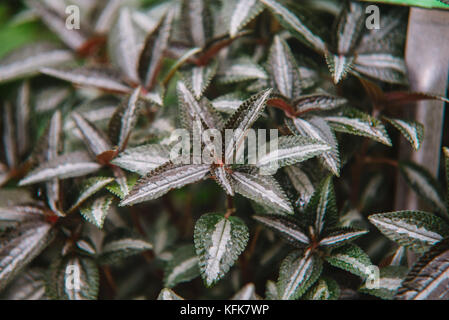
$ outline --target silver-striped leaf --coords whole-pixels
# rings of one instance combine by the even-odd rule
[[[219,111],[221,112],[233,114],[243,102],[243,100],[241,96],[237,94],[231,93],[219,97],[211,101],[213,107]]]
[[[212,79],[215,75],[217,70],[217,63],[215,62],[205,66],[197,66],[192,68],[188,72],[184,72],[183,75],[184,80],[188,85],[191,89],[196,99],[199,100],[202,96],[205,91],[208,87]]]
[[[333,248],[344,245],[369,232],[366,230],[358,230],[348,227],[344,228],[340,228],[332,229],[325,233],[321,238],[318,245],[329,248]]]
[[[5,290],[4,289],[0,295],[1,300],[46,300],[45,289],[44,274],[43,270],[38,269],[30,268],[19,275],[15,280],[11,282]]]
[[[387,237],[401,245],[418,252],[423,252],[436,243],[442,240],[445,236],[449,235],[449,227],[443,219],[433,214],[420,211],[395,211],[397,212],[380,213],[369,216],[369,220]]]
[[[332,251],[330,255],[326,257],[326,261],[333,266],[347,271],[360,277],[364,279],[370,275],[373,265],[370,258],[361,248],[353,244],[349,244],[342,247],[336,249]]]
[[[264,80],[268,79],[266,72],[263,68],[252,60],[253,59],[243,57],[232,61],[221,66],[218,71],[218,81],[225,84],[231,84],[246,81],[253,80],[257,80],[261,79]]]
[[[235,262],[245,248],[249,238],[248,228],[240,218],[232,216],[228,218],[221,214],[207,214],[202,216],[195,224],[194,237],[196,252],[199,258],[199,264],[203,280],[208,287],[213,285],[225,275]]]
[[[72,115],[72,119],[74,120],[77,127],[81,133],[84,141],[89,150],[94,156],[98,156],[112,149],[112,147],[108,139],[105,134],[92,123],[80,114],[73,112]]]
[[[326,62],[331,73],[332,74],[334,83],[337,84],[346,77],[353,67],[354,61],[354,57],[350,56],[338,55],[333,54],[327,51],[326,50],[325,55]]]
[[[113,200],[113,196],[107,195],[91,200],[83,205],[80,209],[81,215],[88,221],[92,223],[99,228],[102,229],[106,217],[108,213]]]
[[[246,300],[244,301],[253,300],[260,300],[256,293],[256,289],[254,283],[248,283],[230,298],[230,300]]]
[[[397,291],[401,286],[402,282],[406,276],[408,271],[407,267],[401,266],[388,266],[380,269],[378,283],[378,287],[369,287],[366,283],[362,285],[359,291],[365,293],[373,295],[382,299],[390,300],[393,299]]]
[[[257,215],[252,217],[253,218],[279,234],[283,238],[292,244],[298,247],[304,247],[310,243],[309,235],[304,230],[304,229],[296,219],[290,217],[278,215]]]
[[[173,252],[173,258],[169,260],[164,269],[164,287],[171,288],[182,282],[187,282],[195,278],[200,275],[199,260],[196,254],[195,249],[193,245],[189,244],[190,245],[185,245],[178,248]]]
[[[231,38],[235,37],[238,33],[239,29],[240,30],[252,20],[263,10],[263,6],[259,0],[236,0],[231,17],[229,27],[229,34]]]
[[[184,298],[183,298],[177,294],[172,290],[167,288],[163,288],[165,289],[162,289],[157,298],[157,300],[184,300]]]
[[[299,202],[301,208],[304,208],[309,202],[315,190],[315,188],[310,179],[308,175],[298,166],[292,165],[293,166],[288,166],[284,168],[285,172],[286,172],[293,186],[299,195],[299,199],[298,204]]]
[[[82,204],[88,199],[96,193],[101,190],[113,181],[114,181],[114,179],[110,177],[93,177],[86,180],[83,185],[82,190],[76,201],[71,207],[68,211],[71,212]]]
[[[383,117],[386,120],[402,133],[402,134],[410,143],[415,150],[417,150],[420,148],[422,141],[424,137],[424,126],[418,122],[410,121],[406,121],[399,119],[394,119]]]
[[[337,300],[340,295],[340,289],[338,283],[334,280],[330,278],[320,278],[306,293],[303,298],[307,300]]]

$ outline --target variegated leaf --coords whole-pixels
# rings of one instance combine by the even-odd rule
[[[371,54],[358,54],[354,61],[353,70],[357,72],[382,81],[395,84],[408,84],[407,75],[407,68],[404,59],[401,57],[385,53],[373,53]]]
[[[252,200],[267,206],[276,210],[280,210],[282,212],[293,213],[293,208],[281,187],[274,177],[267,175],[261,175],[253,171],[253,172],[234,171],[232,174],[232,178],[234,182],[234,188],[236,192]]]
[[[239,95],[231,93],[231,94],[224,95],[217,98],[211,101],[213,107],[219,111],[221,112],[233,114],[243,102],[243,100]]]
[[[56,260],[51,264],[46,281],[46,293],[51,299],[60,300],[96,300],[99,292],[99,271],[95,261],[92,258],[84,256],[71,256],[69,255]],[[74,277],[78,277],[75,281]],[[78,281],[77,284],[73,282]]]
[[[321,259],[313,254],[310,249],[305,251],[295,251],[288,255],[282,262],[280,269],[279,278],[277,284],[279,296],[279,300],[294,300],[302,296],[307,290],[311,286],[318,280],[322,270],[322,263]]]
[[[13,205],[2,207],[0,207],[0,231],[4,231],[13,228],[17,228],[20,224],[25,222],[29,220],[41,219],[44,213],[43,208],[38,204],[40,203],[34,204],[33,203],[29,205]],[[11,194],[7,192],[7,196],[11,196]],[[22,193],[20,196],[23,197]]]
[[[348,101],[344,98],[327,94],[316,93],[318,94],[303,95],[293,100],[292,103],[298,113],[304,113],[314,111],[322,111],[331,110],[346,104]]]
[[[299,194],[299,201],[300,207],[303,208],[307,205],[313,194],[315,190],[314,186],[305,172],[297,166],[294,165],[292,166],[285,167],[285,171],[290,179],[293,186]]]
[[[339,55],[351,55],[355,49],[361,37],[364,30],[366,17],[365,14],[365,8],[363,4],[353,1],[349,1],[344,4],[344,7],[339,17],[339,21],[337,27],[337,40],[336,38],[337,51]]]
[[[194,239],[196,251],[199,258],[199,264],[202,276],[205,282],[208,287],[214,284],[225,275],[238,257],[245,248],[249,237],[248,229],[242,220],[236,217],[232,217],[227,218],[221,214],[205,214],[195,223]]]
[[[333,250],[331,254],[327,258],[326,256],[326,261],[335,267],[345,270],[363,278],[367,278],[371,273],[373,265],[368,255],[359,247],[353,244],[349,244],[337,249]]]
[[[275,0],[259,0],[264,4],[270,9],[279,20],[282,25],[287,29],[292,32],[294,36],[317,51],[321,53],[325,51],[325,44],[323,40],[313,32],[309,29],[311,28],[307,26],[301,20],[288,9]]]
[[[95,31],[100,34],[105,34],[112,26],[119,10],[124,1],[118,0],[110,0],[105,3],[101,10],[95,18],[95,24],[93,27]]]
[[[271,89],[269,89],[258,93],[245,100],[239,108],[232,115],[226,122],[224,127],[227,129],[233,129],[233,137],[226,142],[224,158],[225,158],[225,163],[230,164],[234,156],[234,152],[236,152],[242,148],[245,139],[247,135],[247,132],[258,118],[265,107],[266,102],[271,93]]]
[[[401,245],[418,252],[425,252],[429,247],[442,240],[445,236],[449,235],[449,227],[442,219],[435,215],[430,213],[419,211],[398,211],[392,212],[376,214],[369,216],[369,220],[387,237]]]
[[[447,215],[445,203],[443,194],[437,181],[425,168],[417,164],[410,162],[401,161],[399,164],[400,173],[410,187],[421,197],[430,204],[438,211],[446,215]]]
[[[80,86],[92,87],[113,92],[126,93],[130,92],[131,88],[123,82],[120,75],[114,70],[108,69],[101,67],[82,67],[80,68],[45,68],[41,69],[42,73],[53,77],[73,83]]]
[[[259,158],[256,165],[262,170],[266,170],[268,172],[276,171],[278,168],[290,165],[307,160],[323,153],[331,150],[331,147],[325,142],[301,136],[280,136],[277,141],[277,149],[271,150],[267,153]]]
[[[86,175],[94,172],[100,169],[101,165],[91,160],[90,156],[85,152],[74,152],[59,156],[50,161],[39,166],[28,174],[28,175],[19,182],[19,185],[22,186],[51,180],[55,178],[62,179],[77,177]]]
[[[196,99],[199,100],[209,85],[212,79],[215,75],[217,70],[217,62],[204,66],[200,66],[194,67],[189,71],[184,73],[183,77],[185,81],[191,89]]]
[[[84,218],[95,225],[100,229],[103,227],[104,221],[109,211],[110,206],[112,202],[113,198],[112,196],[102,196],[102,197],[92,200],[85,204],[80,208],[80,212]]]
[[[169,162],[148,173],[147,176],[140,179],[128,195],[124,198],[120,204],[120,206],[130,205],[150,200],[155,199],[165,194],[172,189],[176,188],[180,188],[188,184],[196,182],[204,178],[209,171],[210,165],[193,164],[187,165],[176,165],[170,162]]]
[[[141,239],[128,230],[122,228],[118,228],[113,231],[108,233],[104,239],[102,245],[101,253],[99,257],[99,261],[103,264],[112,264],[118,261],[126,258],[140,253],[152,249],[152,244],[146,241]]]
[[[338,284],[335,280],[328,278],[320,278],[307,292],[304,297],[304,299],[309,300],[338,300],[340,293],[340,289]]]
[[[278,36],[275,36],[273,43],[270,49],[267,68],[270,74],[272,85],[280,94],[289,99],[292,99],[300,95],[301,91],[301,86],[299,69],[287,43]]]
[[[2,110],[3,144],[5,155],[6,163],[10,169],[14,168],[18,165],[18,161],[17,146],[15,136],[15,129],[14,124],[12,107],[10,103],[6,102],[3,106],[1,112]]]
[[[195,253],[195,249],[193,245],[186,245],[176,249],[173,254],[173,258],[168,262],[164,270],[164,287],[171,288],[182,282],[187,282],[195,278],[200,275],[199,265],[198,267],[199,260]]]
[[[209,38],[214,34],[212,29],[213,25],[211,7],[210,9],[211,2],[208,0],[182,0],[181,17],[184,24],[184,31],[190,43],[192,43],[196,47],[204,48]]]
[[[46,300],[45,289],[44,274],[43,270],[33,268],[25,271],[20,274],[13,282],[9,284],[6,290],[2,291],[1,299],[8,300]]]
[[[162,213],[152,225],[149,233],[151,242],[153,245],[153,250],[156,255],[159,256],[164,253],[164,251],[174,244],[178,237],[178,233],[176,227],[171,223],[170,218],[168,213]]]
[[[41,216],[41,219],[30,219],[27,221],[20,223],[16,228],[6,232],[2,232],[0,239],[0,290],[4,289],[9,282],[28,264],[38,255],[43,251],[53,238],[52,225],[43,221]]]
[[[449,291],[447,290],[449,283],[449,240],[447,238],[434,246],[424,255],[420,259],[413,267],[404,280],[399,288],[395,297],[396,299],[411,300],[447,300],[449,297]]]
[[[109,137],[112,142],[113,143],[118,146],[119,150],[123,150],[126,146],[132,130],[137,122],[138,114],[138,110],[139,106],[138,101],[141,89],[141,87],[137,87],[130,96],[125,103],[120,104],[117,108],[109,123],[108,132]]]
[[[268,280],[266,284],[265,295],[265,299],[268,300],[278,300],[278,294],[277,287],[275,282],[271,280]]]
[[[245,286],[232,296],[230,300],[260,300],[256,293],[256,289],[254,283],[249,283],[245,285]]]
[[[157,298],[157,300],[185,300],[180,296],[175,293],[175,292],[170,289],[166,288],[162,289]]]
[[[113,194],[119,198],[122,199],[125,197],[134,186],[137,183],[138,177],[137,175],[126,175],[122,172],[117,172],[117,170],[114,170],[115,178],[115,182],[112,183],[106,186],[106,189]]]
[[[27,150],[29,143],[29,138],[28,133],[31,107],[30,104],[30,85],[28,81],[23,81],[18,90],[17,98],[16,103],[16,112],[15,123],[17,142],[17,147],[18,155],[23,155]]]
[[[138,173],[140,175],[144,175],[160,166],[170,160],[170,149],[167,145],[152,144],[148,144],[133,148],[128,148],[111,161],[111,163],[120,167],[127,170]]]
[[[339,82],[344,79],[353,67],[354,59],[352,56],[336,55],[326,51],[325,56],[326,62],[333,77],[334,84],[340,83]]]
[[[399,119],[392,119],[385,117],[383,118],[385,119],[401,132],[403,136],[407,139],[415,150],[417,150],[420,148],[422,141],[424,137],[424,126],[418,122],[410,121],[406,121]]]
[[[378,119],[374,118],[367,114],[355,109],[346,109],[341,115],[325,117],[324,119],[330,123],[332,128],[336,131],[367,137],[384,144],[388,146],[392,145],[389,137],[383,124]]]
[[[234,186],[232,178],[231,180],[231,175],[226,171],[224,166],[216,166],[211,173],[214,179],[223,189],[228,195],[233,196],[234,196]]]
[[[86,200],[112,182],[115,179],[108,177],[94,177],[87,179],[77,200],[76,201],[68,211],[72,211],[86,201]]]
[[[125,7],[120,10],[116,22],[110,31],[108,39],[108,51],[113,65],[119,68],[126,78],[134,83],[138,83],[139,81],[137,72],[138,64],[138,58],[143,46],[143,34],[133,22],[131,12],[128,7]]]
[[[235,37],[240,29],[241,29],[259,14],[263,9],[263,5],[257,0],[237,0],[230,20],[229,31],[231,38]]]
[[[359,290],[359,291],[373,295],[378,297],[384,299],[390,300],[394,298],[395,294],[400,287],[402,282],[406,276],[407,272],[407,267],[399,266],[388,266],[380,269],[378,287],[371,287],[365,283]]]
[[[112,149],[110,143],[104,133],[99,130],[95,125],[78,113],[72,113],[72,117],[81,133],[83,137],[84,141],[86,145],[93,155],[98,156]]]
[[[252,60],[248,58],[240,58],[235,60],[228,64],[224,65],[219,69],[218,74],[219,75],[218,80],[222,83],[228,84],[241,82],[244,81],[262,79],[262,80],[269,79],[264,69]]]
[[[153,89],[156,83],[156,77],[161,68],[162,60],[164,56],[164,52],[167,48],[170,35],[172,22],[174,15],[174,10],[170,9],[155,30],[149,35],[145,41],[145,44],[139,59],[138,72],[141,82],[146,89],[149,90]]]
[[[74,60],[74,56],[70,51],[50,43],[42,42],[38,42],[15,50],[2,59],[0,61],[0,82],[5,82],[38,74],[40,69],[44,67],[54,67]]]
[[[333,248],[331,247],[336,247],[344,245],[369,232],[366,230],[358,230],[351,228],[338,228],[329,231],[324,234],[320,240],[319,243],[320,246],[328,247]]]
[[[256,220],[260,222],[269,228],[275,231],[282,237],[294,245],[299,247],[303,247],[310,242],[309,236],[303,229],[296,219],[289,217],[277,215],[268,215],[258,216],[260,215],[252,217]]]

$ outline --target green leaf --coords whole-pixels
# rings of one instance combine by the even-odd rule
[[[102,230],[104,221],[109,211],[113,198],[114,197],[110,196],[103,196],[96,199],[90,201],[86,204],[80,208],[80,212],[84,218],[88,221],[92,223]]]
[[[394,298],[395,294],[400,287],[402,282],[407,274],[407,267],[399,266],[390,266],[380,269],[378,287],[373,288],[369,288],[366,283],[359,289],[359,291],[365,293],[373,295],[378,297],[384,299],[390,300]]]
[[[335,280],[328,278],[320,278],[306,293],[303,298],[307,300],[338,300],[340,293],[340,289],[338,284]]]
[[[441,213],[447,215],[445,203],[443,195],[439,185],[437,181],[427,170],[427,169],[417,164],[411,162],[401,161],[399,164],[400,173],[410,187],[421,197],[430,204]]]
[[[278,2],[274,0],[259,0],[264,4],[270,9],[283,26],[287,29],[292,32],[292,34],[307,45],[311,46],[312,48],[321,53],[325,51],[326,46],[323,40],[311,31],[309,27],[305,25],[300,19],[289,10]]]
[[[370,273],[370,269],[373,265],[368,255],[359,247],[353,244],[349,244],[331,251],[333,252],[328,256],[326,257],[326,261],[333,266],[347,271],[352,273],[363,278],[368,277]]]
[[[207,286],[211,286],[224,276],[244,249],[247,243],[249,236],[248,229],[242,220],[236,217],[231,217],[227,218],[220,214],[205,214],[196,223],[194,233],[194,239],[196,251],[199,258],[199,264],[202,276]]]
[[[137,175],[124,175],[121,177],[116,177],[116,181],[106,186],[106,189],[113,194],[119,198],[122,199],[125,197],[134,186],[137,183],[138,177]]]
[[[419,211],[395,211],[397,212],[392,212],[376,214],[369,216],[369,220],[387,237],[401,245],[418,252],[425,252],[429,247],[442,240],[445,236],[449,234],[449,227],[442,219],[435,215],[430,213]]]
[[[354,58],[351,56],[336,55],[326,51],[325,56],[326,62],[330,71],[333,76],[333,80],[335,84],[337,84],[346,77],[353,67],[354,62]]]
[[[126,258],[140,253],[152,249],[152,245],[146,241],[141,239],[133,233],[126,229],[119,228],[107,234],[103,241],[101,253],[99,257],[99,262],[103,264],[113,264],[118,261]]]
[[[411,121],[406,121],[399,119],[391,119],[386,117],[382,117],[386,120],[399,130],[402,134],[410,143],[415,150],[417,150],[420,148],[422,141],[424,137],[424,126],[419,123]]]
[[[352,108],[348,108],[339,116],[331,116],[323,118],[330,123],[332,128],[336,131],[367,137],[391,147],[391,141],[382,123],[377,119],[365,113]]]
[[[304,231],[302,227],[299,223],[297,219],[290,217],[286,216],[274,215],[258,215],[253,217],[254,219],[268,227],[276,232],[283,238],[292,244],[298,247],[303,247],[310,243],[309,235]]]
[[[285,171],[287,174],[292,184],[295,189],[299,194],[299,203],[302,208],[306,206],[311,198],[315,190],[315,188],[310,179],[308,175],[298,166],[293,165],[291,166],[285,167]]]
[[[58,259],[51,264],[46,281],[46,293],[51,299],[60,300],[96,300],[99,292],[99,273],[97,265],[93,259],[85,256],[73,256],[69,255]]]
[[[271,150],[267,153],[259,158],[257,162],[258,167],[265,172],[269,172],[276,171],[278,168],[290,165],[307,160],[330,150],[332,149],[328,144],[322,141],[309,138],[302,136],[280,136],[274,144],[278,146],[275,150]],[[271,141],[267,144],[271,145],[274,141]],[[261,150],[267,150],[265,145],[265,149]]]
[[[195,278],[200,275],[199,265],[198,267],[199,260],[195,253],[195,249],[193,245],[185,245],[178,248],[173,252],[173,257],[167,264],[164,270],[164,287],[171,288],[182,282],[187,282]]]
[[[323,235],[319,242],[320,246],[332,248],[344,245],[351,241],[352,241],[365,234],[369,232],[366,230],[357,230],[352,228],[346,227],[348,228],[339,228],[330,230]]]
[[[289,254],[283,261],[280,268],[279,278],[277,284],[279,296],[279,300],[294,300],[302,296],[306,292],[308,288],[316,282],[320,275],[322,270],[322,263],[321,259],[312,254],[310,250],[305,251],[295,251]]]
[[[293,208],[283,190],[274,177],[266,175],[257,174],[255,170],[251,172],[235,171],[231,174],[234,184],[235,193],[236,192],[252,200],[274,209],[289,213],[293,213]]]
[[[265,297],[266,300],[278,300],[278,292],[276,284],[274,281],[268,280],[266,284]]]
[[[71,212],[85,202],[86,200],[112,182],[115,179],[108,177],[93,177],[86,180],[83,185],[82,190],[76,201],[68,211]]]
[[[447,290],[449,282],[449,239],[447,238],[433,246],[426,254],[425,253],[412,268],[404,280],[395,297],[396,299],[413,300],[447,300],[449,297],[449,291]]]
[[[163,288],[165,289],[162,289],[157,298],[157,300],[183,300],[185,299],[178,295],[172,290],[167,288]]]

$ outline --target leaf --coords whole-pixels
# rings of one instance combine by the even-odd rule
[[[386,120],[402,133],[402,134],[410,143],[415,150],[417,150],[420,148],[422,141],[424,137],[424,126],[418,122],[410,121],[406,121],[399,119],[391,119],[386,117],[382,117]]]
[[[171,289],[165,288],[163,289],[162,289],[157,298],[157,300],[184,300],[183,298],[178,295],[173,291]]]
[[[373,265],[368,255],[359,247],[353,244],[349,244],[342,247],[336,249],[332,251],[331,255],[326,257],[326,261],[333,266],[347,271],[360,277],[365,278],[370,274],[370,271]]]
[[[322,264],[321,259],[312,254],[310,250],[304,251],[295,251],[291,253],[283,260],[280,268],[279,277],[277,284],[279,296],[279,300],[294,300],[302,296],[310,286],[314,284],[320,276],[322,269]]]
[[[362,35],[363,29],[364,31],[366,17],[365,12],[365,5],[355,2],[351,1],[349,2],[345,2],[343,9],[339,17],[337,28],[337,51],[339,55],[351,55],[354,51]]]
[[[400,173],[410,187],[421,197],[427,202],[440,212],[447,215],[446,210],[445,201],[438,183],[434,177],[423,167],[411,162],[401,161],[399,164]]]
[[[85,256],[66,256],[56,260],[50,266],[46,283],[46,293],[51,299],[60,300],[93,300],[97,299],[99,291],[99,273],[97,265],[93,259]]]
[[[138,58],[143,46],[143,35],[133,22],[131,13],[129,7],[124,7],[120,9],[116,22],[110,31],[108,39],[108,52],[112,64],[120,69],[127,79],[135,83],[139,82],[137,71],[138,65]]]
[[[89,198],[109,184],[113,181],[114,181],[114,179],[109,177],[94,177],[87,179],[84,183],[82,190],[76,201],[68,211],[71,212],[82,204]]]
[[[123,199],[135,185],[138,179],[138,176],[134,175],[126,176],[125,174],[118,176],[115,177],[115,182],[112,183],[107,186],[106,187],[107,190],[113,194],[121,199]]]
[[[287,98],[292,99],[300,95],[301,91],[301,86],[299,69],[287,43],[277,35],[276,35],[271,46],[268,59],[268,64],[267,68],[272,79],[272,86],[282,95]]]
[[[336,247],[347,244],[349,242],[369,232],[366,230],[358,230],[351,228],[345,227],[347,228],[338,228],[330,231],[324,234],[322,238],[320,239],[319,244],[320,246],[329,247]]]
[[[108,135],[110,139],[114,144],[118,146],[119,150],[123,150],[126,146],[132,131],[137,121],[138,117],[138,112],[139,106],[138,101],[141,89],[141,87],[137,87],[126,102],[119,105],[111,118],[108,128]]]
[[[298,113],[305,113],[313,111],[322,111],[331,110],[346,104],[349,102],[344,98],[327,94],[318,93],[316,94],[303,95],[293,100],[292,104],[293,104],[295,108]]]
[[[400,287],[402,282],[407,274],[407,268],[402,266],[389,266],[380,269],[378,288],[368,288],[365,283],[359,290],[361,292],[373,295],[378,297],[384,299],[390,300],[394,298],[395,294]]]
[[[74,152],[59,156],[50,161],[39,166],[32,171],[19,182],[19,186],[23,186],[40,182],[47,181],[55,178],[62,179],[77,177],[86,175],[95,172],[102,166],[96,162],[93,162],[90,157],[86,152]]]
[[[329,145],[332,149],[329,151],[323,153],[319,156],[323,161],[324,164],[334,175],[339,176],[340,166],[340,158],[338,148],[338,143],[336,138],[328,123],[320,117],[312,117],[306,120],[305,120],[298,117],[292,120],[295,129],[302,135],[307,136],[313,139],[321,141]],[[286,120],[288,125],[289,120]]]
[[[315,285],[311,287],[305,295],[303,299],[310,300],[338,300],[340,293],[340,289],[338,284],[335,280],[328,278],[320,278],[315,284]]]
[[[298,247],[303,247],[310,243],[309,235],[305,232],[296,219],[290,217],[278,215],[265,215],[261,216],[257,215],[252,217],[263,224],[269,228],[275,231],[283,238],[292,244]]]
[[[184,73],[183,76],[184,80],[188,85],[197,100],[199,100],[209,85],[212,79],[215,75],[217,70],[217,63],[213,63],[207,66],[194,67],[189,71]]]
[[[30,269],[21,273],[13,282],[9,284],[6,290],[2,291],[1,296],[3,300],[46,300],[44,279],[43,272],[39,269]]]
[[[295,164],[295,163],[302,162],[330,150],[332,147],[321,141],[312,139],[302,136],[282,136],[277,139],[277,149],[271,150],[267,153],[259,158],[256,165],[262,170],[266,170],[268,172],[276,171],[277,168]],[[266,146],[265,149],[261,149],[266,151]]]
[[[35,205],[32,201],[30,205],[14,205],[10,204],[10,206],[0,207],[0,231],[4,231],[16,228],[20,226],[20,224],[25,222],[28,220],[33,220],[41,218],[44,213],[39,203]],[[5,196],[11,197],[12,195],[8,192]],[[24,197],[23,193],[16,196]],[[7,203],[3,205],[9,205]]]
[[[123,82],[120,75],[114,70],[101,67],[79,67],[77,68],[42,68],[41,73],[85,87],[92,87],[113,92],[126,93],[130,92],[131,88]]]
[[[233,129],[234,134],[230,141],[226,141],[225,154],[225,163],[232,163],[232,159],[235,151],[237,152],[243,145],[245,137],[247,136],[247,132],[260,115],[264,108],[267,100],[271,92],[271,89],[269,89],[258,93],[245,100],[239,108],[232,115],[226,122],[224,127],[227,129]]]
[[[226,193],[227,195],[234,196],[234,187],[233,182],[231,179],[231,175],[226,171],[224,166],[219,166],[215,168],[214,168],[212,172],[212,176],[215,181],[221,186]]]
[[[398,211],[394,212],[376,214],[369,216],[369,220],[386,236],[399,244],[417,252],[424,252],[431,246],[440,241],[449,233],[449,227],[442,219],[435,215],[430,213],[419,211]]]
[[[412,268],[404,280],[395,297],[396,299],[411,300],[447,300],[449,291],[447,289],[448,285],[449,263],[449,239],[445,239],[434,246],[425,254],[418,261]]]
[[[374,140],[384,144],[388,146],[392,146],[391,141],[384,127],[379,120],[376,119],[367,114],[362,112],[355,109],[346,109],[341,116],[331,116],[323,118],[330,123],[332,128],[336,131],[341,132],[362,136],[368,137]]]
[[[213,32],[212,28],[213,24],[212,15],[210,5],[210,1],[206,0],[183,0],[181,10],[181,19],[184,24],[183,27],[190,44],[191,42],[196,47],[204,48],[208,39],[212,36]]]
[[[311,31],[309,27],[305,25],[302,21],[289,10],[278,2],[274,0],[259,0],[264,4],[270,9],[282,25],[287,29],[293,33],[293,35],[318,52],[325,52],[325,44],[323,40]]]
[[[200,271],[198,266],[199,260],[195,253],[195,249],[193,245],[186,245],[176,249],[173,254],[173,258],[168,262],[164,270],[164,287],[171,288],[182,282],[187,282],[195,278],[200,275]]]
[[[354,61],[353,70],[357,72],[388,83],[408,85],[407,74],[407,68],[404,59],[401,57],[385,53],[373,53],[371,54],[358,54]]]
[[[170,9],[153,32],[146,38],[144,47],[139,58],[138,69],[138,73],[142,84],[147,90],[151,90],[155,85],[156,77],[161,68],[164,51],[166,50],[171,32],[171,26],[174,15],[174,10]]]
[[[18,164],[17,146],[15,136],[15,131],[13,117],[12,107],[10,103],[6,102],[3,106],[2,110],[3,116],[2,115],[3,135],[3,143],[5,154],[6,162],[9,168],[15,168]]]
[[[249,58],[240,58],[235,60],[228,64],[224,65],[219,69],[218,73],[219,77],[218,78],[219,82],[226,84],[230,84],[235,83],[252,80],[263,79],[267,79],[268,77],[264,69]]]
[[[80,208],[80,212],[84,218],[95,225],[102,230],[104,221],[109,211],[110,206],[112,202],[113,198],[112,196],[104,196],[91,201]]]
[[[292,184],[295,189],[299,194],[299,200],[301,208],[305,207],[308,203],[314,193],[315,189],[307,174],[300,168],[297,166],[293,165],[291,166],[285,167],[285,171],[287,174]]]
[[[16,125],[15,124],[16,131],[17,143],[18,155],[24,155],[27,150],[29,143],[29,139],[28,134],[30,114],[31,109],[30,102],[30,85],[28,81],[23,81],[18,90],[17,98],[16,103],[16,115],[15,119]]]
[[[234,191],[252,200],[277,210],[281,210],[282,212],[293,213],[293,209],[287,197],[278,182],[271,176],[258,174],[254,171],[249,173],[238,171],[234,171],[232,174],[232,178],[234,182]]]
[[[89,150],[93,155],[98,156],[112,149],[111,145],[107,138],[95,125],[78,113],[72,113],[72,117],[81,133],[84,141]]]
[[[232,296],[230,300],[259,300],[259,298],[256,293],[256,289],[254,283],[249,283],[247,284],[235,294]]]
[[[268,280],[266,284],[265,297],[266,300],[278,300],[278,293],[277,289],[276,284],[274,281]]]
[[[231,93],[219,97],[213,100],[212,101],[212,106],[216,109],[221,112],[230,113],[230,114],[234,113],[243,102],[243,100],[239,95],[232,93]]]
[[[121,201],[120,206],[130,205],[158,198],[171,190],[171,189],[180,188],[188,184],[196,182],[204,178],[209,171],[211,165],[200,165],[196,164],[182,165],[184,164],[177,165],[169,162],[152,171],[138,181],[129,194]]]
[[[174,244],[178,236],[178,232],[175,226],[171,223],[169,214],[165,212],[160,214],[157,219],[152,225],[149,233],[151,242],[153,245],[153,250],[156,255],[159,256],[166,250]]]
[[[120,153],[116,158],[111,161],[111,163],[120,167],[127,170],[138,173],[140,175],[144,175],[169,161],[170,159],[170,148],[165,145],[152,144],[148,144],[133,148],[128,148],[123,152]]]
[[[354,58],[350,56],[349,57],[341,55],[336,55],[326,51],[325,54],[326,62],[330,71],[333,76],[333,80],[335,84],[337,84],[346,77],[353,67],[354,62]]]
[[[37,42],[39,43],[30,44],[24,47],[19,48],[13,51],[7,56],[0,60],[0,83],[12,81],[21,78],[32,76],[38,74],[40,69],[44,67],[52,67],[60,65],[73,60],[74,56],[70,51],[46,42]]]
[[[128,230],[123,228],[118,228],[108,233],[104,239],[102,245],[102,249],[99,258],[99,262],[103,264],[113,264],[118,262],[118,261],[126,258],[140,253],[152,249],[152,244],[146,241],[141,239]]]
[[[202,277],[209,288],[225,275],[238,257],[243,251],[248,241],[249,237],[248,229],[242,220],[236,217],[231,217],[227,218],[220,214],[207,214],[202,216],[195,224],[194,237],[196,252],[199,258],[199,264]]]
[[[257,0],[239,0],[235,2],[235,6],[231,18],[229,28],[229,33],[231,38],[235,37],[240,29],[241,29],[258,15],[263,9],[262,4]]]
[[[27,265],[46,248],[53,238],[52,226],[49,224],[43,221],[37,215],[37,218],[22,222],[15,229],[1,233],[0,242],[0,290],[4,289],[9,282],[18,274],[22,271],[25,266]]]

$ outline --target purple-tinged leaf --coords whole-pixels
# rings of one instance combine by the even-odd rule
[[[27,150],[29,142],[28,131],[28,127],[30,115],[30,86],[28,81],[24,81],[19,88],[16,104],[16,115],[15,119],[16,125],[15,124],[16,132],[16,139],[17,143],[18,155],[24,155]]]
[[[18,165],[17,150],[13,117],[12,107],[9,102],[5,102],[2,109],[3,115],[2,114],[3,136],[3,143],[6,161],[9,168],[14,168]]]
[[[82,133],[83,139],[86,145],[90,151],[93,155],[98,156],[112,149],[107,137],[93,124],[78,113],[72,113],[72,117],[81,133]]]

